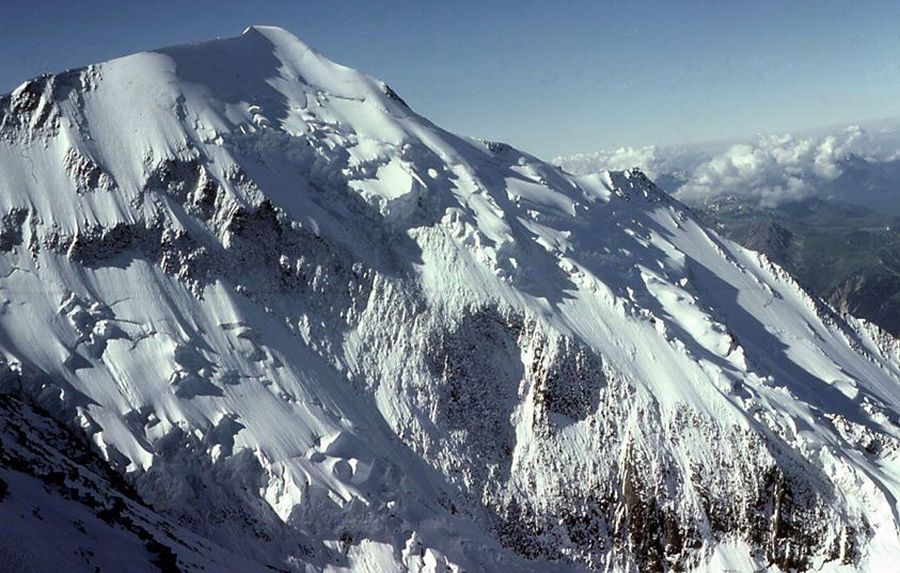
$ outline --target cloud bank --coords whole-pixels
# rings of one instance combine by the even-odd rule
[[[664,188],[688,204],[702,204],[724,195],[735,195],[757,202],[760,207],[773,207],[789,202],[815,197],[849,199],[843,195],[853,192],[844,180],[852,167],[854,173],[867,166],[873,170],[880,169],[887,164],[900,164],[900,129],[890,129],[870,132],[855,125],[837,132],[823,135],[799,137],[788,134],[758,136],[755,141],[719,147],[625,147],[612,151],[557,158],[555,163],[574,173],[586,173],[606,169],[618,170],[638,166]],[[900,193],[900,180],[896,188]]]

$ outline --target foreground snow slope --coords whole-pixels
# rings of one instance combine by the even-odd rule
[[[248,572],[267,571],[262,565],[215,546],[150,510],[131,487],[88,447],[84,439],[38,409],[13,396],[0,396],[0,522],[3,534],[0,538],[0,554],[3,558],[2,571],[9,572],[54,571],[79,572],[114,571],[122,572],[183,569],[213,572],[242,571]]]
[[[327,60],[282,29],[255,27],[234,38],[144,53],[28,82],[0,101],[0,341],[3,391],[34,401],[80,429],[153,508],[196,534],[254,561],[283,569],[478,570],[877,569],[900,550],[897,515],[900,354],[897,343],[869,325],[831,312],[763,257],[716,237],[636,170],[577,178],[503,144],[467,140],[446,132],[417,115],[385,84]]]

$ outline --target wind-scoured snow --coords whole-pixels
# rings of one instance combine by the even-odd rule
[[[28,82],[0,100],[0,350],[7,365],[1,387],[79,429],[155,510],[196,535],[257,563],[288,570],[469,571],[526,570],[889,570],[887,558],[900,552],[898,414],[900,403],[900,351],[894,339],[809,297],[790,276],[764,257],[719,238],[637,170],[576,177],[506,145],[457,137],[421,118],[384,83],[331,62],[282,29],[252,26],[239,37],[148,52]]]

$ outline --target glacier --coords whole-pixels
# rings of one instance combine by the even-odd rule
[[[20,555],[40,532],[70,540],[74,514],[83,528],[96,512],[130,512],[163,570],[408,571],[624,571],[889,570],[900,549],[900,346],[895,338],[812,297],[768,258],[721,238],[638,170],[575,176],[508,145],[453,135],[418,115],[387,84],[326,59],[282,28],[256,26],[235,37],[147,52],[28,81],[0,100],[0,387],[4,417],[0,477],[8,490],[0,515],[19,515],[30,503],[54,506],[57,522],[3,520],[4,554],[18,538]],[[97,563],[71,541],[69,570],[92,570]],[[124,561],[149,558],[134,541],[120,546]],[[93,554],[103,554],[104,534],[93,541]],[[64,458],[83,439],[77,463]],[[72,507],[89,496],[99,507]],[[60,445],[47,437],[72,432]]]

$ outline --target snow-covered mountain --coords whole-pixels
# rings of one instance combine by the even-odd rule
[[[900,345],[873,326],[838,314],[809,295],[767,258],[717,237],[637,170],[575,177],[507,145],[460,138],[417,115],[385,84],[327,60],[282,29],[253,27],[238,37],[144,53],[28,82],[0,100],[0,342],[4,415],[2,484],[4,503],[53,505],[52,520],[2,521],[1,528],[60,537],[70,570],[93,569],[104,535],[88,513],[122,531],[121,553],[182,570],[248,570],[252,563],[284,570],[465,571],[629,570],[890,569],[900,549],[900,426]],[[58,440],[48,416],[83,436],[126,480],[117,486],[79,448]],[[132,530],[110,516],[125,512]]]

